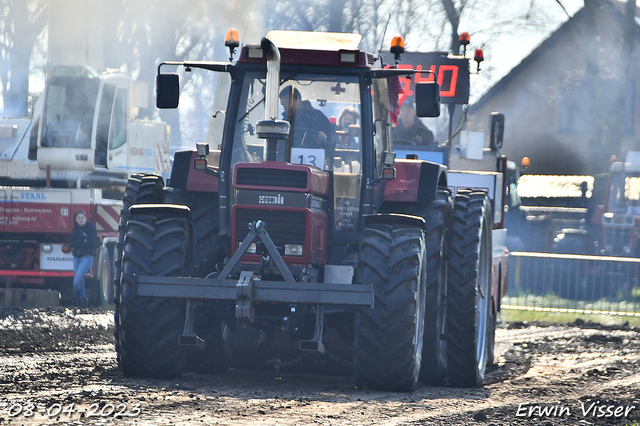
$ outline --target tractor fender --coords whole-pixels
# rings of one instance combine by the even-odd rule
[[[382,213],[374,215],[363,215],[365,227],[374,224],[388,224],[386,225],[398,224],[417,227],[425,230],[426,222],[422,217],[411,215],[391,213]]]
[[[140,215],[147,215],[181,217],[191,220],[191,212],[189,207],[183,205],[165,204],[139,204],[131,206],[130,210],[131,216]]]
[[[437,195],[437,191],[439,187],[447,187],[446,165],[420,160],[406,160],[400,159],[395,161],[396,173],[396,178],[385,182],[384,202],[418,202],[434,200]]]

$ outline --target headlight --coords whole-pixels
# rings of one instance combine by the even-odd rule
[[[290,256],[302,256],[303,254],[303,246],[299,244],[285,244],[285,255]]]
[[[42,251],[46,253],[50,253],[52,251],[52,247],[51,244],[43,244],[41,247]]]

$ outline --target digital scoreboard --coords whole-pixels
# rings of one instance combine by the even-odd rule
[[[444,53],[434,52],[425,53],[415,52],[406,52],[401,55],[401,60],[398,65],[398,69],[414,69],[418,71],[412,79],[408,77],[399,77],[404,93],[400,97],[400,105],[407,99],[413,100],[413,84],[420,82],[434,81],[435,75],[440,86],[441,102],[447,104],[467,104],[469,100],[470,76],[469,59],[461,56],[448,56]],[[383,51],[383,57],[388,63],[392,60],[393,54]]]

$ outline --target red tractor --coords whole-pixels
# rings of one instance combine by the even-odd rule
[[[442,164],[414,159],[395,159],[389,125],[397,112],[399,76],[410,76],[416,71],[375,65],[380,58],[358,49],[359,34],[270,32],[258,45],[244,45],[236,62],[163,62],[157,77],[157,107],[176,108],[179,100],[179,74],[162,71],[168,67],[182,67],[187,71],[202,69],[219,73],[218,87],[227,82],[224,101],[213,116],[210,131],[219,138],[192,151],[177,151],[169,181],[154,175],[138,175],[131,178],[124,199],[118,242],[115,317],[116,348],[120,367],[127,376],[172,377],[186,371],[219,372],[231,365],[288,367],[309,361],[331,373],[348,366],[357,386],[381,390],[412,391],[418,382],[464,387],[481,385],[492,354],[499,295],[492,284],[492,206],[486,190],[458,189],[455,198],[448,187],[447,168]],[[419,116],[438,116],[440,109],[437,82],[415,84],[416,109]],[[330,118],[349,106],[358,112],[360,121],[342,129]],[[233,31],[226,42],[232,53],[239,45]],[[392,53],[403,53],[399,45]]]

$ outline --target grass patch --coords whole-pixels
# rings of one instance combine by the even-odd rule
[[[636,299],[626,300],[615,300],[602,298],[602,299],[590,301],[565,299],[551,293],[543,296],[538,295],[524,294],[517,296],[506,296],[501,300],[503,305],[523,306],[532,307],[548,307],[564,309],[571,309],[594,310],[611,311],[628,312],[632,313],[636,312],[640,312],[640,304]]]
[[[576,319],[580,319],[586,322],[593,322],[610,326],[619,326],[628,325],[632,327],[640,327],[640,317],[636,317],[611,315],[597,315],[577,313],[546,312],[522,310],[502,309],[500,316],[501,322],[526,322],[531,323],[535,321],[540,324],[567,324],[575,322]]]

